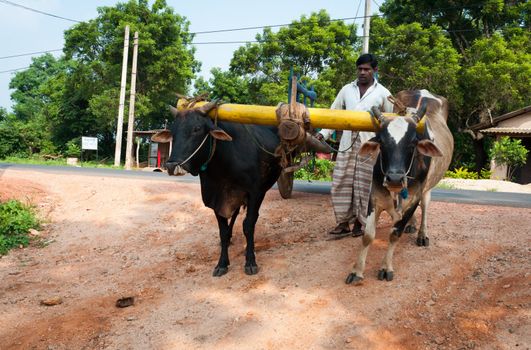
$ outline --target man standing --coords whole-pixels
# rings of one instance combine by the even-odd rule
[[[357,156],[362,143],[376,135],[371,132],[356,132],[345,130],[342,135],[333,175],[332,190],[332,202],[337,226],[328,233],[336,235],[343,235],[351,232],[349,225],[353,223],[352,236],[362,236],[365,225],[373,171],[374,158]],[[378,106],[383,112],[392,112],[394,105],[386,98],[392,94],[383,85],[379,84],[374,76],[377,71],[377,58],[371,54],[362,54],[356,62],[357,70],[357,79],[353,82],[346,85],[341,89],[331,107],[333,109],[341,109],[363,111],[369,111],[374,106]],[[319,139],[328,139],[334,130],[325,129],[320,131]]]

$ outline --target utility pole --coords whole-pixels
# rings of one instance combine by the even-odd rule
[[[365,0],[365,13],[364,17],[363,34],[363,49],[362,53],[368,53],[369,51],[369,42],[370,22],[370,0]]]
[[[114,162],[114,166],[119,166],[121,162],[121,152],[123,129],[123,119],[124,113],[125,95],[126,85],[127,71],[128,59],[129,37],[129,25],[126,25],[124,38],[123,59],[122,67],[121,84],[119,102],[118,119],[117,123],[116,140],[115,153]]]
[[[130,97],[129,114],[128,123],[128,129],[126,149],[125,170],[131,170],[132,164],[132,151],[134,120],[134,116],[136,85],[137,60],[138,50],[138,32],[135,32],[134,37],[133,57],[132,66],[131,80]]]

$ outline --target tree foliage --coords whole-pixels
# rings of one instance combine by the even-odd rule
[[[213,68],[211,71],[211,77],[208,82],[201,77],[196,80],[194,86],[197,93],[201,94],[206,93],[213,99],[218,99],[227,102],[246,104],[252,103],[250,96],[249,81],[246,77],[241,77],[230,71],[223,71],[218,68]]]
[[[381,5],[380,10],[391,26],[416,22],[426,28],[435,25],[447,30],[456,48],[463,54],[465,50],[473,44],[474,40],[483,37],[489,37],[499,30],[511,27],[529,27],[531,4],[525,0],[462,0],[457,2],[441,0],[387,0]]]
[[[489,120],[493,116],[500,115],[531,104],[531,56],[529,49],[531,45],[531,35],[528,30],[514,29],[505,37],[500,34],[496,34],[489,38],[477,39],[470,48],[466,51],[460,83],[466,102],[463,107],[464,118],[468,124]]]
[[[359,46],[355,24],[346,24],[342,21],[331,21],[327,11],[322,10],[309,16],[301,16],[300,20],[292,22],[290,26],[284,27],[275,32],[268,28],[256,37],[258,43],[247,44],[235,51],[230,66],[230,72],[245,79],[245,83],[248,87],[249,100],[255,103],[273,105],[286,99],[289,72],[291,67],[305,79],[309,85],[319,85],[319,101],[328,107],[332,95],[336,93],[326,92],[320,89],[334,89],[352,78],[352,74],[349,78],[336,79],[341,74],[352,69],[351,63],[356,55],[356,50]],[[321,75],[333,80],[327,83],[320,81]]]
[[[139,31],[138,67],[136,84],[135,129],[154,128],[163,126],[167,104],[175,102],[175,91],[186,92],[200,64],[194,58],[194,50],[190,45],[192,38],[188,30],[189,22],[169,8],[164,0],[155,0],[151,7],[146,0],[131,0],[112,7],[102,7],[98,9],[99,15],[94,19],[77,24],[65,32],[64,58],[56,59],[49,54],[36,58],[28,70],[17,73],[9,86],[15,90],[12,96],[14,103],[14,113],[17,120],[35,124],[50,134],[42,138],[51,140],[58,149],[64,150],[67,142],[82,135],[99,137],[101,148],[100,153],[107,156],[113,154],[122,64],[124,29],[129,24],[132,33]],[[133,49],[129,49],[129,65],[132,61]]]
[[[406,89],[426,89],[434,93],[447,97],[455,109],[461,105],[461,95],[457,85],[458,76],[460,69],[459,61],[461,57],[453,47],[450,40],[445,36],[440,27],[434,25],[424,29],[419,23],[403,24],[396,26],[392,26],[384,19],[373,19],[371,26],[372,32],[371,50],[380,58],[379,69],[380,79],[388,88],[391,92],[395,92]]]
[[[511,180],[517,167],[525,165],[527,158],[528,150],[521,143],[521,139],[513,139],[503,135],[499,140],[495,141],[490,151],[490,154],[493,160],[498,164],[507,166],[509,180]]]

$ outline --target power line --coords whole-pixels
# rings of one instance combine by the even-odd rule
[[[289,23],[269,25],[259,26],[248,27],[244,27],[228,29],[213,30],[207,31],[192,32],[189,34],[196,35],[227,32],[237,31],[241,31],[257,29],[268,28],[272,28],[288,26],[292,26],[301,25],[301,23],[298,22],[294,23]],[[369,16],[363,16],[349,17],[334,19],[330,19],[329,22],[351,20],[368,17],[378,17],[381,15],[373,15]]]
[[[246,41],[220,41],[200,42],[193,42],[189,44],[194,45],[201,45],[220,44],[236,44],[255,43],[263,42],[265,41],[252,40],[248,40]]]
[[[23,67],[9,70],[1,71],[0,70],[0,74],[5,73],[16,72],[14,71],[24,70],[30,68],[29,66],[27,67]]]
[[[73,22],[80,23],[81,21],[76,20],[60,16],[42,11],[25,6],[6,0],[0,0],[0,2],[11,6],[17,7],[33,12],[41,14],[52,17],[69,21]]]
[[[272,28],[290,26],[294,26],[301,25],[300,21],[293,23],[289,23],[268,25],[260,26],[244,27],[225,29],[214,30],[204,31],[192,32],[189,34],[196,35],[207,34],[227,32],[240,31],[267,28]],[[369,18],[378,17],[384,16],[380,14],[374,14],[376,15],[359,16],[349,17],[335,19],[331,19],[327,22],[329,22],[352,20]],[[464,9],[474,7],[480,7],[484,4],[472,4],[467,6],[456,6],[441,8],[429,9],[429,11],[440,11],[452,9]]]
[[[50,50],[41,51],[26,53],[0,57],[0,59],[6,59],[19,57],[35,55],[36,54],[46,53],[53,52],[61,51],[64,49],[54,49]]]
[[[192,45],[213,45],[234,44],[258,43],[264,43],[267,41],[261,40],[243,40],[241,41],[216,41],[194,42],[189,43]],[[54,49],[52,50],[47,50],[28,53],[18,54],[7,56],[0,57],[0,59],[5,59],[19,57],[28,56],[36,54],[52,52],[61,51],[64,49]],[[458,29],[454,30],[442,30],[447,33],[460,32],[466,32],[475,31],[475,29]],[[366,36],[360,35],[356,38],[362,38]],[[278,39],[274,41],[279,42]]]
[[[359,0],[358,5],[355,16],[356,18],[358,15],[359,11],[362,1],[363,0]]]
[[[260,26],[244,27],[227,29],[215,30],[193,32],[189,34],[197,35],[216,33],[250,30],[256,29],[269,28],[298,25],[300,23],[285,23],[283,24],[279,24]],[[81,21],[69,18],[64,17],[32,8],[22,5],[13,2],[8,0],[0,0],[0,2],[8,5],[21,8],[30,11],[48,16],[73,22],[77,23],[81,23]],[[452,9],[462,9],[474,7],[479,7],[484,5],[482,4],[472,4],[467,6],[458,6],[448,7],[442,8],[430,9],[430,11],[438,11]],[[368,17],[381,17],[382,15],[377,14],[375,15],[362,16],[348,17],[328,20],[331,21],[329,22],[362,19]],[[377,2],[373,0],[375,3]]]

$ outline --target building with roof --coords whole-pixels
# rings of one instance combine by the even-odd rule
[[[521,140],[523,146],[529,151],[527,161],[525,165],[517,169],[515,173],[516,182],[523,184],[531,183],[531,105],[521,109],[508,113],[474,125],[470,127],[473,132],[494,137],[497,140],[503,136],[507,136]],[[491,169],[492,173],[491,178],[496,179],[506,179],[507,175],[507,170],[505,166],[498,165],[491,161]]]

